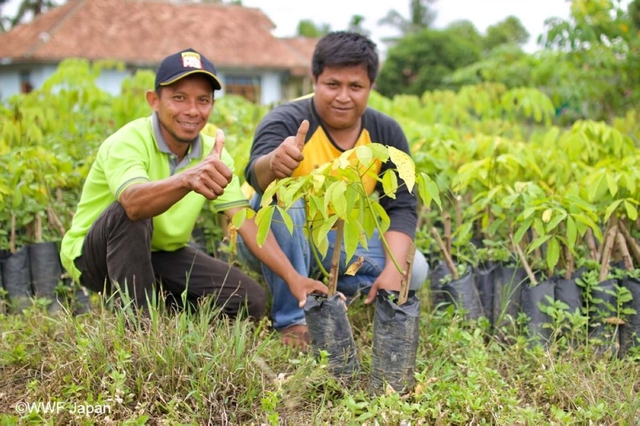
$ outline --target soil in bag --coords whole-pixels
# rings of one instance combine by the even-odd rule
[[[632,300],[628,302],[625,302],[623,308],[630,308],[635,310],[635,313],[628,315],[624,318],[625,324],[621,325],[619,338],[620,340],[620,349],[619,356],[622,357],[627,356],[632,349],[640,347],[640,280],[636,278],[625,277],[622,282],[622,286],[629,290],[632,296]]]
[[[419,320],[420,301],[411,291],[407,300],[401,307],[396,304],[398,293],[379,290],[376,299],[373,333],[373,355],[369,389],[371,394],[385,394],[387,384],[397,392],[404,393],[411,391],[415,384],[414,376],[416,357],[419,340]]]
[[[51,242],[33,244],[29,246],[29,263],[31,276],[31,280],[33,291],[36,297],[45,299],[49,301],[48,313],[62,311],[62,306],[55,292],[61,278],[62,271],[62,267],[56,243]]]
[[[524,286],[521,297],[522,299],[522,311],[528,316],[527,331],[529,337],[534,344],[540,344],[547,346],[551,336],[552,329],[550,328],[552,323],[552,318],[541,310],[539,306],[548,306],[554,302],[554,289],[555,283],[551,280],[545,280],[534,286]]]
[[[474,269],[475,278],[484,314],[487,318],[493,327],[493,308],[494,286],[494,274],[498,265],[492,262],[488,262],[486,263],[480,263],[477,268]]]
[[[320,357],[322,351],[327,351],[328,357],[329,369],[334,376],[338,377],[351,376],[359,370],[359,365],[356,352],[356,348],[351,326],[346,311],[346,306],[337,293],[332,296],[314,295],[308,295],[304,310],[313,352],[316,358]]]
[[[476,320],[484,315],[479,293],[475,281],[475,276],[472,272],[472,268],[470,266],[465,275],[458,279],[445,284],[442,287],[448,301],[455,304],[456,308],[464,310],[465,316],[468,320]]]
[[[7,292],[10,306],[10,311],[14,313],[19,313],[31,305],[31,298],[33,295],[31,285],[31,277],[30,273],[28,247],[24,246],[13,254],[3,260],[1,266],[3,286]]]
[[[615,310],[617,299],[615,289],[616,279],[612,278],[601,282],[598,285],[599,289],[593,288],[591,294],[591,308],[589,313],[590,317],[590,330],[589,337],[591,341],[597,348],[596,352],[601,353],[614,350],[618,342],[617,326],[613,324],[607,323],[607,319],[617,316]]]

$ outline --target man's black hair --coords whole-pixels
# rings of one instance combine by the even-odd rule
[[[371,83],[374,82],[377,76],[379,64],[379,59],[375,43],[367,37],[359,33],[342,31],[338,31],[329,33],[319,40],[315,48],[312,61],[312,70],[313,76],[317,79],[323,71],[325,67],[339,67],[365,65]]]

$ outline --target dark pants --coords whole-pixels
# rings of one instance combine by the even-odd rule
[[[265,313],[267,292],[258,283],[237,268],[188,246],[172,252],[151,252],[151,242],[153,223],[152,219],[136,221],[130,220],[120,203],[114,202],[102,213],[91,227],[85,239],[81,256],[74,261],[81,274],[81,284],[91,290],[113,294],[113,282],[121,284],[122,292],[126,288],[132,300],[139,306],[145,306],[147,297],[151,301],[154,292],[161,288],[168,300],[181,301],[185,288],[188,302],[195,303],[204,296],[213,296],[215,305],[228,315],[234,317],[243,309],[251,318],[260,319]]]

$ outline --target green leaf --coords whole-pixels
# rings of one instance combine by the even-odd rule
[[[269,206],[261,208],[258,212],[256,216],[256,222],[258,226],[257,237],[257,243],[259,247],[262,247],[269,233],[271,225],[273,215],[276,206],[270,204]]]
[[[390,220],[388,215],[384,209],[380,204],[376,202],[372,202],[372,206],[375,213],[379,218],[379,225],[378,229],[381,236],[389,229],[390,224]]]
[[[618,186],[614,176],[610,173],[606,173],[607,185],[609,189],[610,195],[615,196],[618,190]]]
[[[347,203],[345,195],[346,195],[346,188],[347,190],[346,182],[340,181],[332,184],[331,199],[332,204],[335,211],[339,217],[344,218],[347,216]]]
[[[505,221],[504,217],[500,219],[495,219],[487,229],[487,233],[492,236],[494,236],[498,229],[501,228]]]
[[[345,266],[353,256],[357,248],[360,238],[361,231],[359,222],[350,218],[344,222],[343,233],[344,246],[346,254]]]
[[[237,229],[241,228],[241,227],[246,219],[247,215],[247,210],[250,210],[247,208],[243,208],[237,212],[233,215],[232,222],[233,226]]]
[[[18,210],[21,205],[23,201],[23,197],[21,189],[22,184],[21,186],[20,184],[14,188],[12,200],[12,208],[14,211]]]
[[[398,173],[400,177],[405,183],[409,192],[412,192],[416,181],[415,170],[415,164],[408,154],[389,145],[388,150],[391,161],[395,164]]]
[[[636,208],[632,203],[625,199],[624,203],[628,218],[633,221],[636,221],[638,217],[638,213]]]
[[[621,203],[622,203],[623,199],[618,199],[613,202],[609,205],[605,211],[604,222],[607,223],[610,217]]]
[[[373,210],[365,203],[363,210],[363,220],[362,222],[364,230],[368,238],[371,238],[376,227],[376,224]]]
[[[327,221],[320,226],[314,228],[312,232],[313,241],[316,245],[323,255],[326,255],[328,246],[327,240],[328,240],[327,236],[339,218],[337,215],[332,215]]]
[[[592,219],[587,216],[583,214],[577,214],[573,216],[576,220],[583,223],[593,230],[594,236],[598,241],[602,242],[603,240],[602,232],[600,228]]]
[[[557,227],[559,223],[560,223],[567,217],[567,213],[563,210],[554,210],[556,211],[556,215],[547,225],[546,232],[550,232]]]
[[[356,156],[361,164],[365,166],[369,166],[372,162],[372,155],[373,157],[372,149],[368,146],[359,146],[355,149],[356,155]]]
[[[316,196],[310,194],[305,201],[307,206],[307,210],[308,220],[313,220],[316,216],[319,212],[322,216],[321,209],[322,201],[318,201]]]
[[[524,235],[530,228],[533,221],[533,219],[529,219],[521,224],[521,225],[516,232],[514,236],[514,242],[517,244],[521,241]]]
[[[535,218],[534,220],[533,227],[536,232],[538,236],[543,236],[546,234],[543,222],[540,218]]]
[[[553,270],[558,262],[560,253],[560,245],[556,237],[553,237],[549,242],[547,250],[547,257],[546,255],[547,264],[550,270]]]
[[[552,237],[552,235],[545,235],[535,239],[530,245],[527,251],[527,254],[529,254],[539,247]]]
[[[293,234],[293,230],[294,226],[292,218],[290,216],[287,211],[278,206],[276,206],[277,209],[280,214],[285,225],[290,233],[291,234]]]
[[[589,201],[593,202],[598,201],[603,197],[606,193],[608,189],[607,182],[607,178],[605,173],[600,173],[599,177],[594,180],[590,186],[589,191]]]
[[[388,169],[384,174],[382,180],[382,184],[385,195],[393,199],[396,199],[396,192],[398,188],[398,182],[396,174],[394,170]]]
[[[418,190],[420,196],[423,202],[426,207],[430,207],[432,201],[435,201],[438,206],[442,209],[441,201],[439,195],[439,189],[437,185],[428,175],[421,171],[417,176]]]
[[[524,209],[523,214],[523,218],[526,219],[533,215],[537,209],[536,207],[528,207]]]

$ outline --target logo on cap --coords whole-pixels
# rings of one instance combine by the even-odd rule
[[[201,59],[199,54],[195,52],[182,52],[182,61],[183,67],[188,68],[203,69]]]

